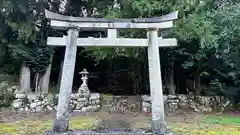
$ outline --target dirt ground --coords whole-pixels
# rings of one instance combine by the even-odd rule
[[[136,128],[150,128],[151,122],[151,114],[149,113],[143,113],[139,112],[134,115],[132,113],[128,112],[122,114],[118,112],[116,112],[110,113],[102,110],[98,112],[91,112],[83,114],[77,113],[71,113],[71,118],[81,118],[81,116],[94,118],[95,119],[99,122],[97,126],[97,128],[127,128],[131,127]],[[0,122],[7,123],[9,123],[22,120],[47,120],[51,119],[54,120],[56,113],[56,112],[35,113],[13,113],[9,110],[5,110],[0,112]],[[173,113],[169,113],[166,115],[166,119],[167,123],[190,123],[195,122],[200,120],[204,117],[200,115],[195,113],[180,113],[177,112]]]
[[[84,114],[76,113],[71,113],[70,120],[70,130],[80,130],[99,129],[102,131],[101,129],[121,129],[125,128],[138,129],[142,129],[151,130],[151,114],[142,113],[138,112],[136,116],[128,112],[122,115],[121,113],[115,112],[111,113],[104,111],[100,111],[98,112],[93,112]],[[168,128],[176,134],[193,135],[205,134],[206,135],[218,135],[224,132],[227,133],[222,135],[240,135],[240,128],[238,124],[238,126],[215,124],[209,124],[202,121],[209,115],[200,114],[191,112],[178,112],[166,113],[166,120]],[[13,113],[9,113],[9,110],[5,110],[0,113],[2,118],[0,121],[0,134],[15,135],[30,135],[42,133],[47,130],[51,130],[53,122],[56,112],[40,113],[28,114],[30,113],[23,113],[19,114]]]

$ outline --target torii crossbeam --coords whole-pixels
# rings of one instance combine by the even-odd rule
[[[68,29],[71,24],[80,28],[96,28],[115,29],[140,29],[147,28],[145,29],[152,28],[168,28],[173,27],[173,20],[177,19],[178,17],[178,11],[160,17],[148,18],[143,18],[123,19],[115,19],[99,18],[83,17],[79,17],[65,16],[51,12],[47,10],[45,10],[45,17],[51,20],[51,26],[58,29]]]
[[[63,69],[62,77],[61,81],[57,112],[56,118],[53,129],[56,131],[63,132],[68,129],[69,121],[69,116],[68,111],[71,95],[75,63],[77,46],[101,46],[124,47],[148,47],[148,53],[149,75],[150,86],[152,107],[152,130],[154,135],[164,135],[166,132],[166,127],[164,117],[164,108],[162,88],[162,82],[160,66],[159,47],[169,47],[177,45],[177,41],[175,38],[165,39],[158,37],[158,29],[167,28],[173,27],[173,21],[178,18],[178,11],[160,17],[150,18],[117,19],[96,18],[64,16],[45,10],[45,14],[46,18],[50,20],[50,25],[54,28],[59,29],[63,29],[68,31],[68,35],[63,37],[48,37],[47,44],[55,46],[66,46]],[[117,29],[147,29],[147,37],[149,37],[145,39],[139,38],[117,38]],[[79,32],[82,29],[87,30],[108,29],[108,34],[107,38],[78,38]]]

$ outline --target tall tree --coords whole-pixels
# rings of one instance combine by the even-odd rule
[[[5,26],[1,26],[7,28],[6,35],[5,43],[9,51],[10,56],[16,60],[22,63],[22,67],[21,72],[20,79],[21,90],[24,91],[25,90],[29,91],[31,82],[30,81],[31,72],[37,73],[36,77],[37,76],[45,71],[49,63],[52,53],[52,49],[46,46],[45,41],[46,35],[44,30],[46,26],[46,21],[40,21],[44,19],[42,19],[44,6],[47,5],[42,1],[22,0],[18,1],[14,0],[5,0],[0,2],[0,7],[5,10],[1,10],[1,14],[3,17]],[[8,36],[11,34],[12,36]]]

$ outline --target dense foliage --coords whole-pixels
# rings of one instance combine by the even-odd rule
[[[184,93],[191,91],[197,94],[211,94],[230,95],[236,99],[240,96],[239,83],[239,63],[240,11],[240,2],[232,0],[149,0],[81,0],[77,1],[61,0],[1,0],[0,4],[1,8],[0,15],[1,30],[0,37],[0,58],[1,72],[5,72],[8,74],[15,74],[19,73],[21,65],[24,61],[30,67],[32,73],[44,73],[51,61],[55,49],[46,46],[46,37],[49,35],[63,35],[63,33],[52,30],[48,25],[43,13],[45,8],[57,13],[75,16],[86,16],[116,18],[149,17],[158,16],[179,10],[179,18],[175,23],[172,29],[159,32],[164,37],[176,37],[178,40],[178,47],[172,48],[164,48],[160,50],[163,77],[166,88],[171,93]],[[97,71],[105,73],[104,82],[99,86],[101,90],[110,91],[118,91],[118,75],[122,75],[126,73],[128,78],[132,83],[131,89],[134,89],[135,94],[144,91],[148,91],[147,53],[146,48],[129,48],[89,47],[87,48],[82,48],[79,54],[79,59],[84,59],[82,56],[95,60],[95,64],[104,66]],[[118,35],[124,37],[146,37],[146,31],[119,30]],[[52,59],[59,59],[63,57],[59,55]],[[102,36],[95,31],[94,36]],[[188,80],[192,80],[191,85],[187,84]],[[60,68],[53,63],[53,67]],[[111,82],[107,81],[111,77]]]

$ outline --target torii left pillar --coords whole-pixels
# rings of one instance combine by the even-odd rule
[[[68,130],[69,122],[69,109],[71,97],[73,80],[75,65],[76,56],[77,48],[77,40],[79,33],[77,27],[70,27],[68,30],[67,41],[63,66],[62,76],[61,80],[60,91],[59,95],[57,111],[56,118],[54,123],[53,130],[57,132],[63,132],[67,130]]]
[[[163,97],[162,84],[160,60],[158,42],[157,37],[158,39],[158,29],[153,28],[149,28],[148,31],[147,35],[148,37],[148,55],[149,75],[150,86],[151,98],[152,118],[152,129],[153,135],[165,135],[167,128],[166,130],[166,125],[164,117],[164,108]]]

